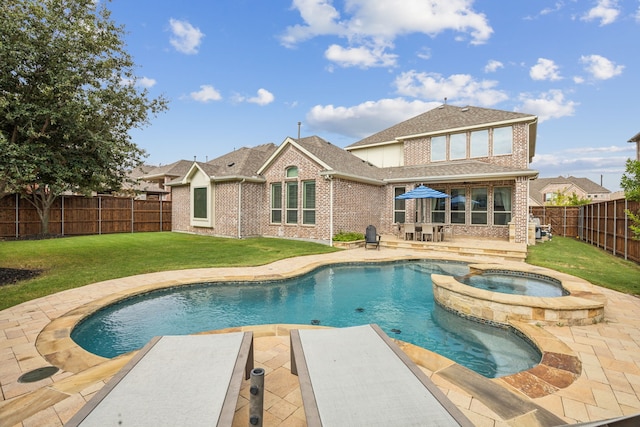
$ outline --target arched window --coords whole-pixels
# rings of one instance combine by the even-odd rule
[[[298,177],[298,168],[294,166],[293,166],[286,168],[286,178],[293,178]]]

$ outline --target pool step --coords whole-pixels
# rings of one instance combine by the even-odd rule
[[[381,240],[380,246],[384,248],[407,249],[435,253],[449,253],[467,257],[485,257],[498,258],[511,261],[525,261],[527,253],[525,245],[513,244],[501,241],[468,239],[458,239],[446,242],[432,242],[406,241],[391,237],[383,236]]]

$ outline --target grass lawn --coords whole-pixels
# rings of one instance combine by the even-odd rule
[[[338,250],[326,245],[307,242],[271,238],[229,239],[166,232],[156,233],[114,234],[28,241],[0,241],[0,267],[43,270],[42,274],[34,279],[0,287],[0,310],[33,299],[68,289],[104,280],[157,271],[209,267],[262,265],[278,260],[295,256],[331,252]]]
[[[307,242],[268,238],[237,240],[167,232],[161,233],[113,234],[97,236],[88,236],[32,241],[10,241],[0,242],[0,267],[43,270],[42,274],[36,278],[13,285],[0,286],[0,310],[33,299],[68,289],[104,280],[157,271],[209,267],[263,265],[280,259],[304,255],[331,252],[337,249],[324,245]],[[608,254],[602,250],[571,238],[555,237],[552,241],[530,247],[527,262],[584,278],[594,284],[631,294],[640,295],[640,265]]]
[[[640,265],[609,254],[603,250],[573,238],[563,237],[555,237],[550,241],[535,245],[529,248],[526,262],[530,264],[545,267],[576,276],[584,279],[594,284],[629,294],[640,295]]]

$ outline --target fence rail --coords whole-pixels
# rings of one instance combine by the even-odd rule
[[[134,232],[171,231],[171,202],[156,200],[136,200],[132,198],[123,198],[107,196],[88,197],[78,196],[61,196],[53,203],[50,213],[49,230],[50,234],[66,236]],[[41,234],[41,223],[35,207],[15,194],[0,199],[0,238],[21,238]]]
[[[569,237],[576,237],[586,242],[603,249],[615,255],[640,263],[640,241],[634,240],[628,217],[624,212],[628,209],[634,212],[640,211],[640,202],[634,202],[623,199],[617,199],[577,207],[573,206],[568,207],[558,206],[530,206],[530,213],[535,217],[540,218],[542,224],[551,224],[552,234]]]

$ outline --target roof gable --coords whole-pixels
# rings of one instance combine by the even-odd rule
[[[436,108],[397,124],[361,140],[346,147],[347,150],[366,146],[391,143],[416,136],[451,132],[457,130],[479,128],[504,124],[522,122],[528,122],[535,125],[538,117],[528,114],[469,106],[459,107],[445,104]],[[533,149],[535,146],[535,129],[530,144]]]

